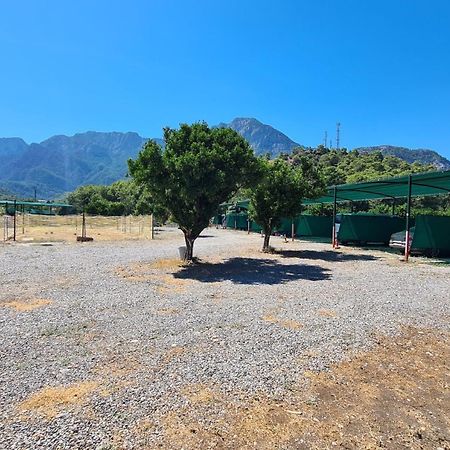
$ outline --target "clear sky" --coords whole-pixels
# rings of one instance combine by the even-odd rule
[[[107,131],[135,131],[146,137],[159,137],[163,126],[176,126],[181,122],[204,120],[211,124],[229,121],[235,117],[254,117],[277,128],[299,143],[312,146],[321,143],[325,129],[334,141],[336,120],[341,122],[341,145],[349,147],[384,144],[431,148],[450,158],[450,0],[312,0],[283,1],[249,0],[28,0],[0,1],[0,137],[21,136],[28,142],[40,141],[54,134],[71,134],[88,130]]]

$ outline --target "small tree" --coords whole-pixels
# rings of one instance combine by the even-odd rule
[[[312,198],[321,195],[324,188],[324,184],[316,167],[306,158],[300,161],[296,167],[280,158],[271,161],[261,160],[263,168],[263,176],[260,182],[250,192],[250,213],[253,219],[262,227],[264,234],[263,252],[267,252],[270,248],[269,245],[270,237],[274,229],[280,225],[282,217],[293,217],[301,212],[301,203],[303,198]]]
[[[258,179],[260,165],[247,141],[236,132],[227,128],[209,128],[205,122],[190,125],[182,124],[178,130],[164,128],[165,149],[153,141],[147,141],[136,160],[129,160],[130,173],[137,182],[145,185],[154,200],[167,209],[184,234],[186,246],[185,260],[192,260],[194,242],[204,228],[208,226],[210,218],[215,214],[220,204],[228,199],[237,192],[239,188],[249,186]]]

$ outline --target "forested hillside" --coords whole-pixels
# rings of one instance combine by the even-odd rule
[[[365,153],[361,153],[355,150],[353,151],[331,149],[320,146],[317,148],[296,148],[289,154],[282,154],[283,158],[289,160],[294,164],[300,164],[304,158],[318,165],[324,177],[327,186],[371,180],[402,175],[436,170],[435,166],[423,164],[417,162],[409,163],[399,158],[392,156],[384,156],[381,152]]]
[[[282,157],[289,160],[294,164],[318,164],[327,186],[379,179],[436,170],[436,166],[423,164],[417,162],[409,163],[394,156],[384,156],[381,152],[363,153],[356,150],[352,151],[330,149],[320,146],[315,149],[294,149],[291,154],[283,154]],[[443,214],[450,215],[450,195],[440,195],[442,196],[425,197],[413,199],[413,214]],[[370,201],[356,202],[352,205],[343,203],[339,210],[367,211],[390,214],[392,210],[392,200],[383,200],[381,201]],[[308,208],[309,212],[324,214],[331,214],[331,204],[323,208],[318,206]],[[396,214],[405,214],[405,199],[396,199]]]
[[[380,146],[370,147],[362,147],[353,149],[361,153],[367,153],[380,152],[385,156],[394,156],[404,160],[409,163],[418,162],[425,164],[431,164],[438,170],[450,170],[450,161],[446,158],[434,151],[429,149],[410,149],[403,147],[385,145]]]

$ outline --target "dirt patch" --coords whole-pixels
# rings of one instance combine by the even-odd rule
[[[269,323],[274,324],[287,329],[294,330],[300,330],[303,326],[302,324],[294,320],[287,319],[283,319],[279,318],[277,314],[280,310],[280,306],[276,308],[272,308],[269,313],[263,316],[262,320]]]
[[[175,308],[161,308],[156,311],[156,313],[159,315],[166,316],[166,315],[170,316],[171,315],[176,315],[180,313],[179,309]]]
[[[179,268],[184,266],[185,264],[179,259],[161,259],[149,264],[150,269],[175,271]]]
[[[297,330],[303,327],[304,326],[300,323],[294,320],[285,319],[281,319],[275,316],[269,314],[262,317],[263,320],[270,323],[275,324],[284,328],[290,329],[293,330]]]
[[[99,364],[93,371],[97,377],[101,377],[102,380],[107,381],[105,380],[113,381],[117,378],[124,378],[137,372],[141,367],[141,362],[136,358],[132,356],[122,356],[120,357],[115,357],[107,360],[103,363]]]
[[[174,293],[182,293],[190,283],[190,281],[173,277],[185,265],[180,260],[174,259],[162,259],[151,263],[133,263],[128,266],[117,267],[115,270],[116,275],[128,281],[135,282],[149,282],[155,285],[155,289],[161,294]]]
[[[277,401],[263,396],[238,402],[239,395],[214,395],[214,401],[222,406],[213,410],[207,406],[212,390],[202,394],[202,389],[197,390],[200,402],[191,402],[190,406],[164,417],[161,423],[168,448],[213,448],[274,449],[287,448],[310,449],[338,448],[353,449],[446,449],[450,448],[450,348],[449,334],[407,328],[402,336],[391,338],[379,338],[376,347],[372,351],[360,354],[350,360],[332,367],[330,371],[321,373],[307,372],[307,388],[303,382],[293,389],[292,395]],[[196,395],[194,390],[186,395]]]
[[[319,309],[318,312],[320,316],[328,318],[336,318],[337,316],[336,312],[332,310],[328,309]]]
[[[56,416],[62,410],[68,407],[84,404],[88,399],[98,388],[99,384],[93,381],[87,381],[74,384],[68,386],[50,387],[46,387],[28,397],[28,398],[19,405],[19,410],[26,412],[36,412],[49,418]]]
[[[163,365],[170,363],[172,360],[176,359],[182,355],[186,352],[185,348],[181,346],[175,346],[168,350],[163,357]]]
[[[34,298],[32,299],[28,299],[14,300],[2,303],[0,305],[6,307],[11,308],[19,312],[28,312],[36,309],[41,308],[50,304],[54,301],[47,299]]]
[[[183,395],[193,404],[204,404],[209,403],[220,400],[220,395],[209,387],[204,385],[198,384],[188,385],[182,390]]]
[[[171,274],[164,275],[159,275],[158,280],[160,284],[158,287],[158,291],[161,293],[173,292],[174,293],[180,293],[184,292],[189,284],[189,281],[184,280],[176,278]]]

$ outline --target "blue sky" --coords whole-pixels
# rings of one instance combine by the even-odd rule
[[[213,124],[229,121],[235,117],[254,117],[277,128],[299,143],[312,146],[321,143],[325,129],[334,140],[336,120],[341,122],[341,145],[349,147],[384,144],[431,148],[450,158],[450,1],[372,0],[247,1],[243,0],[168,0],[88,1],[49,0],[1,1],[0,28],[0,136],[20,136],[29,142],[42,140],[54,134],[71,134],[88,130],[109,131],[136,131],[147,138],[160,136],[162,127],[200,120]]]

